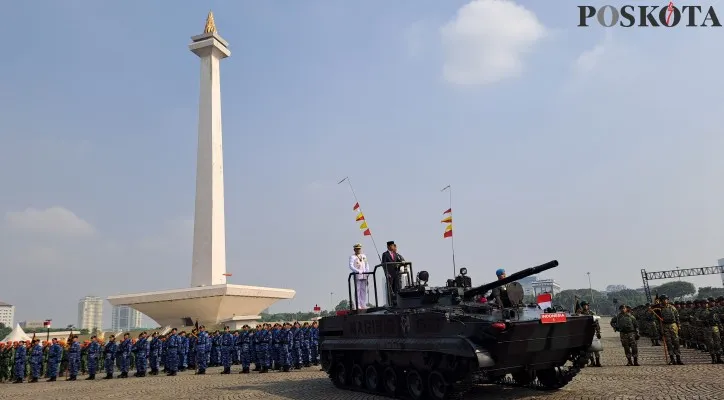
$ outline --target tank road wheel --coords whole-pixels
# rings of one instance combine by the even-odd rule
[[[425,383],[420,374],[414,369],[407,372],[406,377],[406,386],[408,393],[413,400],[419,400],[425,398]]]
[[[361,366],[355,363],[352,368],[351,373],[351,382],[355,387],[359,388],[363,388],[365,383],[365,376]]]
[[[373,365],[368,365],[365,371],[365,382],[366,386],[369,390],[378,391],[380,386],[380,377],[377,368]]]
[[[429,397],[433,400],[442,400],[447,399],[450,392],[450,387],[444,377],[439,371],[434,371],[429,374],[428,379],[428,385]]]
[[[531,383],[535,378],[535,375],[530,371],[522,370],[524,371],[518,371],[514,373],[511,374],[516,383],[520,385],[527,385]]]
[[[547,369],[536,371],[537,378],[540,385],[549,390],[559,389],[565,386],[568,382],[558,368],[551,368]]]
[[[349,385],[349,380],[348,371],[346,367],[343,362],[338,362],[335,366],[332,375],[333,379],[333,383],[337,386],[342,387]]]
[[[398,391],[399,386],[399,382],[397,374],[393,367],[389,366],[389,367],[385,368],[383,372],[382,380],[384,387],[385,392],[390,395],[395,395]]]

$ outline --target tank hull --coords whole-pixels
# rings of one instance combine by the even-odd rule
[[[589,316],[568,316],[564,321],[556,323],[542,323],[540,319],[511,321],[495,323],[481,316],[464,314],[452,316],[448,313],[432,311],[405,312],[401,310],[324,317],[320,322],[320,355],[322,366],[336,386],[348,389],[369,391],[394,397],[429,398],[449,398],[435,396],[428,380],[442,378],[445,382],[447,396],[463,393],[475,382],[500,382],[510,373],[518,384],[527,384],[543,380],[543,387],[548,389],[561,387],[567,383],[550,377],[552,372],[572,361],[577,369],[583,366],[581,361],[591,344],[594,332],[594,319]],[[397,384],[395,389],[364,381],[368,372],[380,376],[392,374]],[[411,396],[410,379],[415,382],[415,374],[424,382],[424,397]]]

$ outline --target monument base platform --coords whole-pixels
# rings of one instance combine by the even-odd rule
[[[114,306],[126,305],[146,315],[162,326],[180,327],[193,325],[197,322],[210,328],[220,325],[229,325],[233,330],[236,325],[250,324],[259,319],[260,312],[280,300],[294,298],[295,290],[237,285],[224,284],[209,286],[114,296],[106,298]]]

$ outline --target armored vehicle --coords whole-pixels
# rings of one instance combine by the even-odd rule
[[[353,303],[358,289],[354,273],[348,277],[350,309],[321,319],[319,330],[319,347],[322,366],[336,387],[401,398],[441,400],[461,397],[477,383],[488,383],[523,386],[544,390],[555,390],[567,385],[586,363],[591,346],[595,327],[594,317],[572,315],[560,309],[547,308],[543,311],[538,304],[523,305],[523,289],[518,280],[558,266],[557,260],[521,271],[496,281],[473,288],[464,267],[457,278],[448,280],[446,287],[428,287],[429,273],[421,271],[414,282],[411,262],[378,264],[372,272],[366,273],[370,289],[374,294],[374,308],[358,309]],[[387,305],[379,306],[376,273],[381,267],[384,272],[387,293]],[[399,271],[400,285],[391,286],[389,268]],[[498,289],[489,301],[484,301],[482,295],[493,289]],[[394,294],[392,287],[402,288]]]

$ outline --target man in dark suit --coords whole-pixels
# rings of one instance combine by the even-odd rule
[[[389,291],[391,288],[391,293],[388,293],[389,300],[393,303],[396,298],[396,293],[398,293],[401,287],[398,265],[385,265],[385,270],[387,277]],[[382,263],[404,262],[405,260],[403,256],[397,252],[397,247],[394,241],[387,241],[387,251],[382,254]]]

